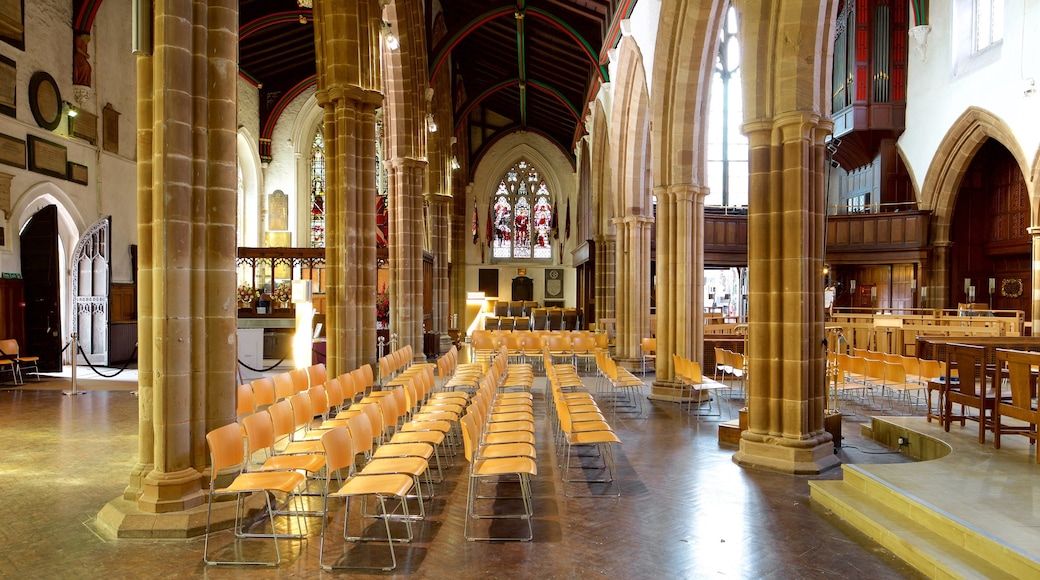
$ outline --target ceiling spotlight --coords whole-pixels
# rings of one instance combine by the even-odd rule
[[[399,40],[393,32],[392,28],[389,22],[383,21],[381,27],[381,31],[384,37],[386,45],[389,50],[397,50],[400,46]]]
[[[461,167],[459,162],[456,156],[452,155],[450,162],[450,166],[452,170],[459,170]]]
[[[428,126],[428,132],[434,133],[438,131],[438,126],[432,113],[428,113],[426,118]]]

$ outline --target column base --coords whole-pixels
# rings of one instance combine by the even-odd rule
[[[783,438],[766,437],[763,441],[755,440],[763,438],[744,431],[739,444],[739,450],[733,457],[734,462],[744,467],[753,467],[797,475],[817,475],[840,465],[840,460],[835,454],[834,445],[830,438],[813,446],[796,447],[784,444]]]
[[[186,469],[178,472],[162,473],[152,470],[141,480],[141,494],[138,500],[138,507],[144,511],[157,513],[182,511],[190,509],[204,503],[205,498],[201,488],[202,475],[196,469]]]
[[[670,402],[680,402],[684,403],[693,402],[706,402],[711,395],[709,391],[695,391],[692,396],[688,391],[684,396],[679,383],[667,381],[655,381],[651,386],[651,392],[648,398],[651,400],[656,400]]]
[[[104,537],[126,538],[181,539],[202,536],[206,531],[207,504],[203,504],[184,511],[157,513],[140,510],[137,502],[118,497],[104,506],[93,521],[91,527]],[[211,527],[214,531],[231,528],[235,523],[236,501],[220,501],[213,505],[211,520]],[[244,500],[244,510],[248,517],[265,509],[264,495],[258,493]]]

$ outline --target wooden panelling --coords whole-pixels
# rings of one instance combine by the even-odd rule
[[[23,281],[19,279],[6,279],[0,279],[0,338],[14,338],[21,344],[25,344],[24,329],[24,300]]]
[[[130,283],[112,283],[110,293],[110,300],[111,304],[110,319],[113,322],[123,322],[136,320],[136,290],[134,284]]]
[[[884,251],[914,249],[923,249],[927,247],[928,231],[931,216],[930,212],[913,211],[873,214],[835,215],[827,217],[827,251]]]
[[[747,264],[747,251],[748,228],[747,215],[722,215],[705,213],[704,222],[704,265],[709,266],[739,266]]]

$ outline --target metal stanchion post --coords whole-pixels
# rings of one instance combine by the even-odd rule
[[[85,394],[85,392],[77,391],[77,361],[78,353],[77,334],[72,332],[70,345],[71,349],[71,390],[63,391],[63,394],[72,396]]]

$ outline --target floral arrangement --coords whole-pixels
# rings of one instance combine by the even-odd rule
[[[237,291],[237,297],[239,302],[251,303],[254,300],[261,295],[260,291],[248,284],[243,284],[238,286]]]
[[[385,285],[377,292],[376,303],[376,307],[377,321],[387,326],[389,322],[389,301],[388,292]]]
[[[276,301],[282,303],[287,303],[291,301],[292,297],[292,286],[290,281],[285,281],[276,285],[272,293],[272,298]]]

